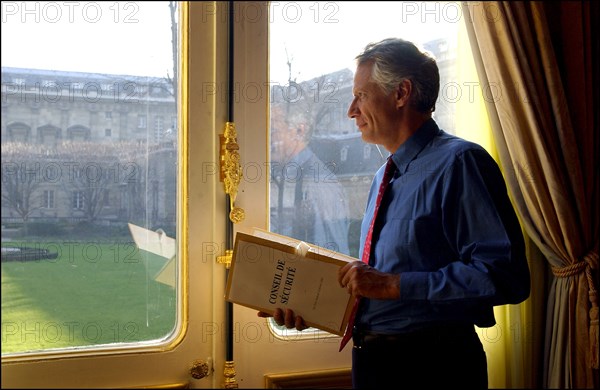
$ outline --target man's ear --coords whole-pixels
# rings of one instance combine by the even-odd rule
[[[396,89],[396,108],[400,108],[408,105],[412,91],[412,82],[407,79],[403,79],[398,85]]]

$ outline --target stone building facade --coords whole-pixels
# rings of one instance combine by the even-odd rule
[[[2,68],[2,225],[26,221],[67,222],[88,221],[105,225],[136,222],[151,228],[175,229],[177,168],[177,107],[171,82],[163,78],[68,72],[14,68]],[[384,162],[387,152],[381,147],[364,143],[353,121],[347,118],[347,110],[352,99],[353,72],[347,68],[314,79],[271,88],[272,114],[277,106],[285,116],[302,120],[309,129],[306,133],[311,149],[335,174],[346,194],[349,207],[350,235],[356,236],[373,174]],[[430,42],[424,46],[437,58],[442,87],[452,85],[457,55],[442,39]],[[433,114],[442,129],[454,133],[454,111],[452,101],[441,94]],[[293,200],[287,199],[282,203],[293,205]],[[288,190],[285,196],[292,196],[294,191]]]
[[[1,136],[2,140],[2,223],[63,221],[67,223],[87,221],[106,225],[134,221],[149,226],[166,226],[174,228],[175,218],[175,190],[177,170],[177,110],[172,86],[168,79],[14,68],[2,68]]]

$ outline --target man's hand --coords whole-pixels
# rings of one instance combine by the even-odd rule
[[[346,288],[351,295],[358,297],[363,297],[375,299],[399,299],[400,295],[400,275],[381,272],[361,261],[355,261],[347,264],[340,268],[338,275],[338,281],[341,287]]]
[[[276,323],[280,326],[286,325],[284,326],[289,329],[296,328],[296,330],[301,331],[307,329],[308,327],[301,316],[295,316],[293,310],[289,309],[282,310],[284,309],[276,308],[273,315],[260,311],[257,313],[258,317],[266,318],[269,317],[273,317]]]

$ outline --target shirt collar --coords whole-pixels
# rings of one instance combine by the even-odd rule
[[[408,168],[408,166],[412,160],[414,160],[419,153],[432,139],[439,132],[439,128],[433,118],[430,118],[424,122],[420,128],[406,141],[391,156],[400,174],[404,174]]]

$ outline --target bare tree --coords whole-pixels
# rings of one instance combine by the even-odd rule
[[[25,144],[18,142],[9,142],[2,145],[2,187],[1,192],[3,206],[8,206],[9,210],[13,211],[21,218],[25,232],[27,231],[27,225],[29,218],[35,210],[39,209],[42,205],[39,194],[36,191],[42,182],[42,168],[39,162],[35,163],[35,155],[39,156],[41,151],[39,146]]]
[[[170,1],[169,4],[171,23],[172,60],[173,60],[172,78],[167,75],[167,80],[171,83],[172,87],[172,94],[177,102],[178,90],[178,59],[179,55],[178,38],[178,33],[177,12],[178,10],[176,1]]]
[[[66,187],[77,207],[81,209],[89,222],[93,222],[102,212],[108,202],[110,193],[118,191],[125,187],[128,192],[133,192],[133,197],[129,197],[131,205],[144,205],[144,199],[136,199],[142,195],[139,189],[145,177],[141,172],[146,168],[139,163],[144,161],[145,147],[134,141],[100,144],[92,142],[80,142],[64,142],[57,148],[57,152],[64,163],[69,165],[68,185]]]

